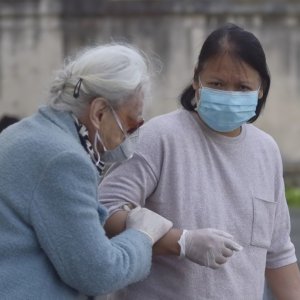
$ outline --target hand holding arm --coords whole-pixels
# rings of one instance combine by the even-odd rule
[[[184,232],[179,229],[172,228],[154,244],[153,251],[155,255],[178,255],[184,256],[188,259],[200,265],[214,268],[218,268],[227,261],[229,257],[233,255],[234,251],[238,251],[242,249],[242,247],[232,240],[232,236],[225,232],[219,230],[208,228],[209,229],[184,230]],[[125,229],[125,224],[128,212],[126,211],[118,211],[109,218],[105,226],[106,230],[112,235],[114,235]],[[150,225],[153,226],[153,221]]]
[[[126,229],[132,228],[137,230],[147,235],[151,239],[152,245],[168,232],[172,227],[173,223],[165,218],[154,212],[146,208],[142,208],[139,206],[129,211],[126,221]]]

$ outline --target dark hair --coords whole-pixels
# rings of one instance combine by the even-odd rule
[[[0,132],[2,131],[9,126],[19,121],[19,118],[14,116],[6,115],[4,115],[0,120]]]
[[[247,121],[250,123],[254,122],[258,117],[265,104],[268,94],[270,86],[270,76],[264,51],[259,41],[252,33],[245,30],[234,24],[226,24],[211,33],[205,41],[198,57],[198,62],[194,74],[194,80],[198,82],[198,76],[202,69],[205,62],[210,58],[224,52],[224,44],[230,45],[229,46],[231,54],[239,58],[258,72],[261,78],[262,82],[263,96],[258,102],[256,109],[256,116]],[[195,95],[195,91],[192,85],[187,86],[181,94],[180,101],[182,106],[187,110],[191,111],[195,109],[195,105],[193,102]]]

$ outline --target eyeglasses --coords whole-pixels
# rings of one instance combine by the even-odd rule
[[[130,127],[127,131],[125,131],[123,126],[119,117],[113,108],[111,108],[111,110],[118,125],[124,135],[124,137],[128,137],[127,136],[132,134],[133,133],[140,127],[144,124],[144,119],[139,120],[141,121],[135,122],[134,126]]]
[[[134,126],[127,130],[127,134],[130,135],[134,133],[135,131],[139,129],[139,127],[141,127],[144,123],[144,119],[141,120]]]

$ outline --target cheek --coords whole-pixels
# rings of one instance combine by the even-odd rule
[[[121,143],[122,143],[124,139],[124,135],[121,130],[117,127],[114,126],[114,128],[112,128],[108,131],[108,135],[107,137],[109,141],[109,145],[110,149],[112,149],[116,147]]]
[[[101,137],[106,148],[110,150],[114,148],[119,145],[122,141],[123,137],[123,135],[121,131],[115,122],[114,121],[108,118],[104,121],[104,119],[101,125],[100,130]]]

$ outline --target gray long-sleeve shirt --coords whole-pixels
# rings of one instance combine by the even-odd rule
[[[274,140],[267,134],[250,124],[244,125],[240,135],[232,138],[221,135],[211,130],[201,122],[198,116],[194,113],[183,110],[177,111],[152,119],[141,128],[139,148],[133,157],[107,174],[101,184],[101,201],[109,210],[112,215],[124,202],[137,202],[173,221],[175,227],[189,229],[212,227],[229,232],[245,248],[240,252],[235,254],[224,267],[214,270],[197,265],[187,260],[169,256],[154,258],[150,276],[143,282],[131,285],[115,295],[115,299],[141,299],[145,300],[162,299],[194,300],[205,299],[229,299],[233,300],[248,299],[262,299],[265,267],[276,268],[296,262],[295,249],[290,240],[290,219],[285,197],[280,153]]]

